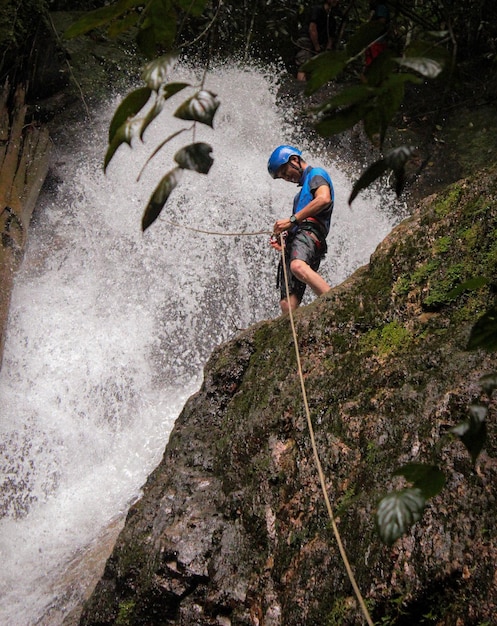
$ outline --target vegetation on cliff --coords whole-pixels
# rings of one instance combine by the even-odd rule
[[[376,250],[369,265],[360,269],[347,281],[296,314],[297,331],[312,418],[330,495],[353,569],[375,622],[383,624],[491,624],[497,603],[494,575],[497,546],[493,523],[496,493],[495,400],[489,402],[479,383],[481,376],[497,369],[494,353],[465,350],[473,323],[495,300],[493,278],[475,290],[453,290],[477,274],[496,276],[496,170],[494,166],[424,201]],[[84,613],[81,624],[283,624],[287,626],[361,624],[361,617],[339,556],[320,493],[303,409],[288,318],[282,317],[242,332],[237,339],[217,349],[206,368],[202,388],[187,404],[174,429],[162,462],[146,484],[143,497],[132,509],[104,575]],[[429,501],[423,518],[390,547],[382,543],[375,529],[374,515],[379,498],[388,491],[406,486],[405,479],[392,473],[410,461],[442,465],[447,487]],[[461,441],[447,443],[446,432],[468,417],[471,402],[489,405],[489,436],[475,466]]]

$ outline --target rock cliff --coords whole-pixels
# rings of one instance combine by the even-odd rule
[[[368,264],[324,297],[297,312],[295,320],[306,386],[316,440],[338,526],[355,575],[374,622],[385,624],[492,624],[497,613],[497,536],[494,523],[497,492],[495,401],[484,396],[478,379],[497,368],[494,353],[465,350],[472,323],[494,302],[497,255],[496,167],[460,181],[424,202],[379,245]],[[253,326],[215,351],[205,369],[203,386],[187,403],[174,428],[162,461],[145,484],[142,498],[132,507],[101,580],[85,608],[81,625],[224,625],[307,626],[364,623],[333,536],[321,493],[304,412],[289,319],[285,316]],[[447,482],[441,493],[429,500],[422,519],[390,547],[380,541],[373,518],[379,497],[406,484],[403,478],[391,474],[408,461],[434,463],[444,472]],[[476,402],[489,405],[488,438],[475,466],[460,440],[447,438],[448,429],[467,417],[469,404]],[[476,275],[490,279],[477,290],[452,290]]]
[[[495,509],[496,490],[495,400],[487,401],[479,384],[480,375],[497,370],[495,355],[464,350],[472,323],[494,302],[497,257],[496,172],[496,167],[457,183],[425,201],[378,248],[367,265],[325,297],[297,312],[296,321],[307,392],[319,451],[339,528],[359,586],[375,621],[384,624],[493,624],[497,597]],[[284,317],[252,327],[215,351],[206,368],[203,385],[178,418],[163,459],[145,485],[143,496],[132,508],[103,575],[80,620],[83,625],[255,625],[276,626],[355,625],[363,622],[333,536],[320,489],[304,413],[289,320]],[[447,476],[446,488],[429,502],[423,518],[390,548],[381,543],[375,528],[374,513],[379,497],[405,483],[392,472],[408,461],[436,462]],[[48,163],[43,155],[25,209],[23,220],[12,218],[12,197],[5,193],[2,207],[3,302],[0,318],[5,319],[13,273],[22,252],[29,215]],[[487,120],[468,136],[475,112],[471,106],[466,124],[454,126],[452,136],[436,140],[446,159],[432,177],[437,187],[456,154],[479,161],[495,158],[495,123]],[[446,440],[448,430],[467,416],[471,402],[489,403],[488,439],[475,467],[461,442]],[[478,290],[453,293],[453,288],[474,276],[485,276],[490,281]],[[82,74],[96,81],[103,57],[92,40],[92,69]],[[119,61],[105,66],[103,85],[121,76]],[[68,16],[52,16],[62,30]],[[49,155],[45,130],[38,137]],[[4,143],[9,119],[3,115]],[[74,65],[79,42],[71,51]],[[419,100],[412,105],[419,115]]]

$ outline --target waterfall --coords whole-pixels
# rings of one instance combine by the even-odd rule
[[[336,199],[328,252],[320,273],[335,286],[362,265],[397,220],[376,193],[363,193],[350,209],[347,204],[352,182],[335,160],[316,144],[298,136],[287,101],[283,112],[277,105],[278,74],[230,63],[212,70],[205,85],[222,100],[213,127],[197,127],[195,140],[212,144],[215,162],[208,176],[187,171],[159,219],[143,234],[140,229],[141,216],[154,185],[174,166],[173,153],[193,139],[186,132],[167,145],[136,180],[145,161],[159,141],[186,125],[165,112],[147,131],[143,144],[120,147],[104,176],[102,169],[108,125],[119,98],[93,112],[92,119],[70,129],[64,142],[58,141],[50,179],[42,194],[32,224],[28,249],[13,292],[3,367],[0,376],[0,448],[1,452],[0,527],[0,623],[15,626],[61,623],[87,590],[88,553],[98,561],[100,547],[122,527],[123,517],[162,454],[174,421],[188,396],[199,387],[203,366],[213,348],[253,323],[280,315],[275,284],[277,253],[268,246],[268,236],[211,236],[170,225],[171,221],[204,230],[239,232],[269,230],[276,219],[288,216],[296,187],[270,178],[266,170],[267,157],[277,144],[299,141],[308,162],[328,168],[334,182]],[[178,68],[178,80],[200,81],[192,69]],[[169,105],[172,112],[183,98],[180,93]]]

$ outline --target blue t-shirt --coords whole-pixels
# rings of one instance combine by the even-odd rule
[[[334,203],[334,190],[330,175],[323,168],[308,166],[303,173],[300,183],[302,188],[296,195],[293,202],[293,213],[296,214],[314,199],[315,191],[324,184],[329,185],[331,197],[331,202],[325,207],[318,214],[313,216],[321,225],[326,237],[330,228],[330,224]]]

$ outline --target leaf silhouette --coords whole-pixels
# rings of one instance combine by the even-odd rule
[[[184,147],[175,154],[174,159],[182,169],[192,170],[207,175],[213,163],[213,159],[210,155],[212,148],[209,144],[198,142]]]
[[[181,176],[181,168],[175,168],[164,176],[154,191],[145,210],[142,220],[142,231],[144,232],[159,216],[166,202],[174,188],[177,186]]]
[[[197,121],[212,127],[214,116],[220,103],[215,94],[206,90],[201,90],[181,105],[176,111],[174,115],[180,119]]]

